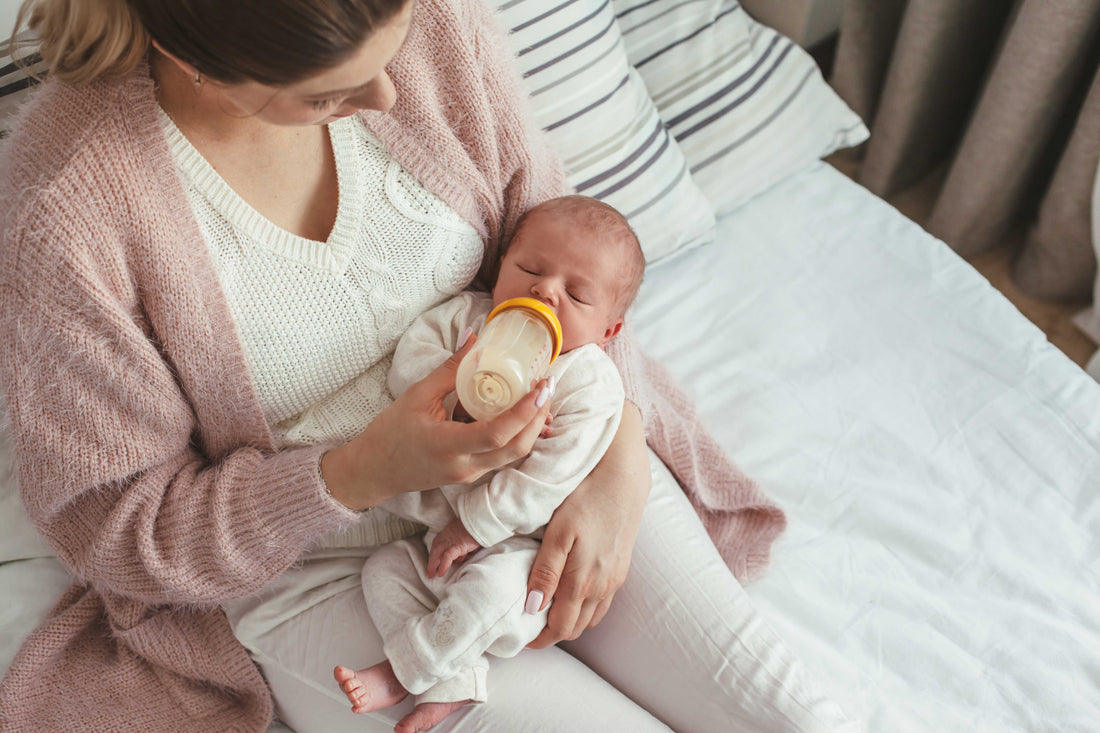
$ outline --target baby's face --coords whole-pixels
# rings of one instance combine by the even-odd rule
[[[622,319],[618,312],[618,299],[625,277],[624,248],[617,243],[599,240],[607,235],[588,231],[568,218],[551,212],[538,212],[528,217],[503,258],[493,293],[494,305],[515,297],[530,297],[541,301],[553,309],[560,320],[563,332],[562,353],[591,342],[602,346],[620,330]]]

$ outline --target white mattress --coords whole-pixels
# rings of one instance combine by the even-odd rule
[[[680,378],[719,437],[742,465],[787,511],[791,526],[777,544],[770,573],[749,588],[762,613],[815,672],[837,701],[874,731],[1059,731],[1092,731],[1100,718],[1100,502],[1100,387],[1052,346],[967,264],[887,205],[823,164],[776,187],[720,222],[716,241],[650,268],[633,317],[641,341]],[[5,670],[20,641],[64,587],[55,560],[30,560],[0,566],[0,671]]]
[[[969,265],[886,204],[824,164],[769,191],[720,223],[716,242],[649,270],[634,317],[641,341],[664,361],[700,403],[704,417],[738,461],[787,510],[791,525],[775,549],[772,570],[749,589],[764,616],[821,677],[836,700],[875,731],[1097,731],[1100,715],[1100,386],[1057,350]]]

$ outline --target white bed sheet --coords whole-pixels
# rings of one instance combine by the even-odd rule
[[[642,343],[671,369],[698,401],[705,419],[740,463],[787,511],[791,526],[777,544],[770,573],[748,588],[759,608],[849,713],[861,717],[872,731],[1095,731],[1100,724],[1100,386],[1056,349],[969,265],[898,212],[824,163],[772,189],[720,222],[716,242],[649,269],[633,318]]]
[[[748,588],[759,609],[849,713],[861,717],[872,731],[1092,731],[1100,717],[1100,584],[1096,575],[1100,544],[1100,389],[962,260],[886,204],[824,164],[778,185],[720,222],[716,241],[649,268],[633,318],[641,340],[699,401],[704,417],[740,463],[787,511],[791,526],[777,544],[770,573]],[[41,558],[0,565],[0,672],[6,669],[19,644],[65,586],[57,560]]]

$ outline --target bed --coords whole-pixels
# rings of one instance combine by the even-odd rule
[[[812,72],[810,60],[730,2],[575,2],[555,21],[572,33],[594,22],[585,50],[568,53],[538,44],[558,34],[534,21],[540,0],[518,0],[497,7],[519,57],[539,124],[548,130],[579,190],[608,199],[630,214],[651,260],[631,320],[643,346],[662,361],[699,405],[702,416],[734,458],[786,511],[790,526],[776,544],[769,573],[747,587],[761,617],[780,634],[845,711],[872,731],[1081,732],[1096,730],[1100,707],[1100,387],[948,247],[818,158],[863,139],[865,128]],[[0,444],[0,671],[64,587],[66,574],[22,518],[5,447]],[[584,68],[608,67],[615,52],[628,65],[607,74],[616,90],[644,88],[657,117],[632,97],[623,159],[598,171],[589,144],[578,150],[573,115],[562,91]],[[692,50],[715,77],[714,60],[744,39],[745,58],[730,60],[734,97],[678,98],[682,83],[668,75],[687,64],[679,54],[691,41],[645,36],[655,29],[697,39],[721,31],[719,46]],[[747,115],[740,129],[713,129],[721,157],[700,141],[730,111]],[[787,83],[770,101],[749,99],[747,90]],[[547,58],[571,62],[547,77]],[[698,11],[694,27],[680,15],[684,8]],[[612,97],[587,89],[606,108]],[[670,148],[683,158],[662,159]]]

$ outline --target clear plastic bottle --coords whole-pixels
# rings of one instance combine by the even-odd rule
[[[531,390],[560,352],[562,340],[561,326],[553,310],[541,302],[531,298],[513,298],[501,303],[491,311],[475,345],[459,365],[456,377],[456,392],[461,405],[471,417],[478,421],[489,420],[508,409]]]

